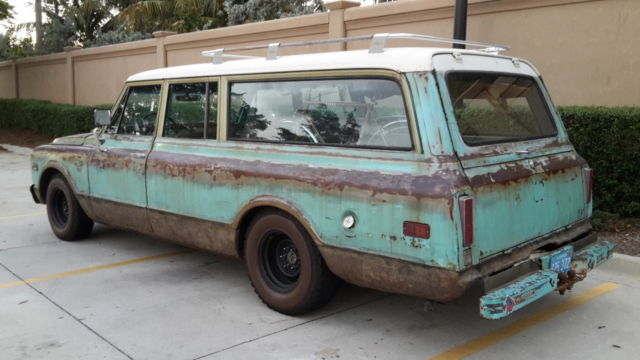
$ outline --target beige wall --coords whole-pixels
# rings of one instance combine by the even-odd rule
[[[22,99],[30,99],[47,100],[57,103],[66,103],[69,86],[67,79],[67,71],[66,58],[64,54],[57,54],[53,55],[47,55],[45,60],[33,58],[26,62],[18,63],[18,69],[19,97]]]
[[[142,46],[129,49],[119,49],[115,51],[83,54],[73,57],[74,79],[75,88],[74,90],[75,104],[82,105],[112,104],[115,100],[128,76],[143,71],[157,68],[155,40],[150,40],[147,47]]]
[[[18,60],[16,64],[19,84],[14,84],[12,62],[0,63],[0,97],[14,97],[17,86],[20,98],[32,98],[87,105],[113,103],[128,75],[148,69],[209,61],[200,55],[201,50],[276,42],[305,41],[386,32],[409,32],[451,37],[454,0],[408,0],[365,7],[345,1],[328,4],[331,12],[178,35],[161,34],[155,39]],[[469,0],[468,39],[510,45],[513,49],[505,54],[529,59],[540,69],[558,105],[640,105],[640,4],[640,0]],[[313,52],[345,49],[345,45],[333,44],[281,49],[280,54]],[[349,43],[347,49],[367,47],[369,42]],[[395,42],[390,45],[411,45],[411,42]],[[246,54],[264,55],[264,51],[253,51]]]
[[[209,60],[201,56],[201,51],[227,47],[234,47],[279,42],[292,42],[328,39],[328,14],[323,13],[304,16],[226,28],[172,36],[168,37],[165,42],[167,65],[172,66],[205,62]],[[283,55],[301,53],[327,51],[328,45],[311,46],[281,49],[279,53]],[[264,50],[259,51],[252,51],[238,52],[238,54],[253,55],[264,55]]]
[[[12,62],[6,62],[4,63],[0,63],[0,98],[16,98],[13,64]]]

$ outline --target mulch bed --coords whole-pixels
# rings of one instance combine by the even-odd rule
[[[48,135],[39,134],[29,130],[5,129],[0,129],[0,144],[8,144],[17,146],[33,148],[39,145],[50,143],[55,138]]]
[[[615,245],[615,252],[633,256],[640,256],[640,226],[632,225],[628,225],[627,227],[616,231],[605,231],[599,232],[599,239],[606,240],[612,241]]]

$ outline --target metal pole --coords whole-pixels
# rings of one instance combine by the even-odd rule
[[[209,117],[210,95],[210,83],[206,81],[205,88],[205,98],[204,119],[204,134],[203,139],[207,139],[208,130],[209,124]]]
[[[454,25],[454,39],[459,40],[466,40],[467,16],[467,12],[468,0],[456,0],[455,12]],[[453,48],[464,49],[466,48],[464,44],[454,44]]]

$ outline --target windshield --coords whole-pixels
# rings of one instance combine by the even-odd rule
[[[472,146],[496,143],[520,141],[539,138],[556,136],[557,132],[554,122],[549,113],[547,106],[536,81],[532,78],[527,76],[508,74],[461,72],[454,72],[447,75],[447,84],[458,127],[463,140],[468,145]]]

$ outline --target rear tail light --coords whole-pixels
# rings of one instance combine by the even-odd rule
[[[428,239],[430,238],[430,226],[427,224],[405,221],[403,224],[403,233],[405,236],[421,238]]]
[[[590,168],[585,168],[583,169],[584,177],[585,189],[586,201],[587,203],[591,202],[592,196],[593,173],[593,170]]]
[[[469,196],[461,196],[459,199],[460,216],[461,220],[463,240],[463,247],[470,247],[473,243],[473,235],[474,237],[473,228],[473,198]]]

